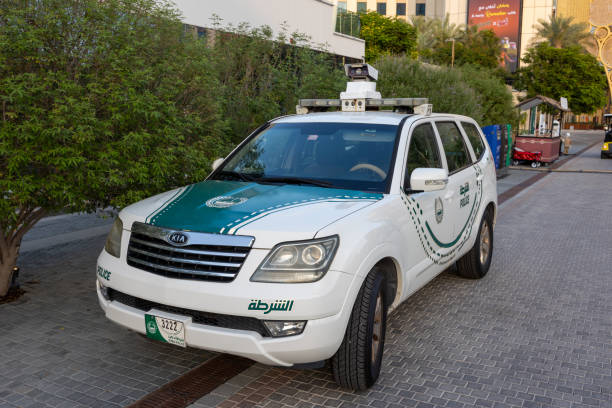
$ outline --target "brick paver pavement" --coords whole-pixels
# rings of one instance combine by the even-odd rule
[[[104,236],[25,254],[20,260],[27,294],[18,301],[0,306],[0,407],[115,407],[127,405],[180,375],[214,355],[201,350],[178,348],[156,342],[107,321],[99,307],[95,290],[95,264],[97,256],[104,244]]]

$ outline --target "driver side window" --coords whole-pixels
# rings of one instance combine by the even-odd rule
[[[411,136],[404,178],[404,187],[410,189],[410,177],[413,170],[417,168],[442,168],[442,165],[439,152],[439,148],[432,125],[428,122],[417,126],[413,131]]]

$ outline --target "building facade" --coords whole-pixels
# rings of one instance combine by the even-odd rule
[[[463,25],[468,24],[478,12],[483,15],[485,27],[495,28],[490,25],[486,27],[487,11],[494,11],[491,15],[495,13],[503,13],[505,6],[516,4],[519,22],[515,29],[517,38],[511,38],[512,46],[518,48],[518,59],[522,57],[527,49],[531,47],[536,39],[538,20],[548,20],[551,15],[568,16],[574,17],[575,21],[589,23],[590,13],[590,0],[510,0],[505,2],[476,0],[335,0],[338,12],[345,11],[358,12],[375,11],[386,16],[409,20],[410,16],[421,15],[428,17],[443,19],[448,14],[450,24]],[[602,0],[608,2],[612,4],[612,0]],[[478,20],[478,24],[482,24],[482,20]]]
[[[221,19],[221,28],[230,25],[237,26],[243,23],[247,23],[252,27],[269,26],[276,34],[284,30],[290,34],[296,32],[309,36],[313,48],[320,49],[335,55],[352,59],[363,59],[365,54],[365,42],[356,37],[335,32],[336,18],[336,4],[330,1],[324,0],[233,0],[213,1],[189,0],[173,0],[177,7],[182,13],[184,23],[199,29],[213,28],[215,16]]]
[[[435,18],[443,18],[448,14],[451,23],[460,24],[464,24],[467,20],[467,0],[366,0],[334,0],[337,5],[339,11],[363,12],[372,11],[391,17],[397,17],[401,19],[407,19],[411,16],[420,15]]]

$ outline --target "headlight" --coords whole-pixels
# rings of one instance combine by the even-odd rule
[[[602,150],[608,150],[609,148],[609,146],[606,142],[604,145],[603,143]]]
[[[298,283],[313,282],[319,280],[327,271],[335,254],[339,240],[338,236],[333,236],[314,240],[280,244],[274,247],[253,275],[250,280],[256,282],[287,283]]]
[[[118,258],[120,257],[121,245],[121,240],[123,229],[123,225],[121,219],[117,217],[106,240],[105,249],[108,253]]]

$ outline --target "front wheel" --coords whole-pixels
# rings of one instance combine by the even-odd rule
[[[457,273],[464,278],[477,279],[483,278],[489,270],[492,258],[493,248],[493,240],[492,215],[491,211],[487,210],[484,215],[481,221],[477,238],[475,243],[469,252],[457,261]]]
[[[337,383],[342,387],[358,391],[365,390],[375,383],[380,373],[385,337],[387,311],[385,278],[383,271],[376,267],[369,273],[360,290],[352,310],[343,341],[338,350],[331,360],[332,372]]]

